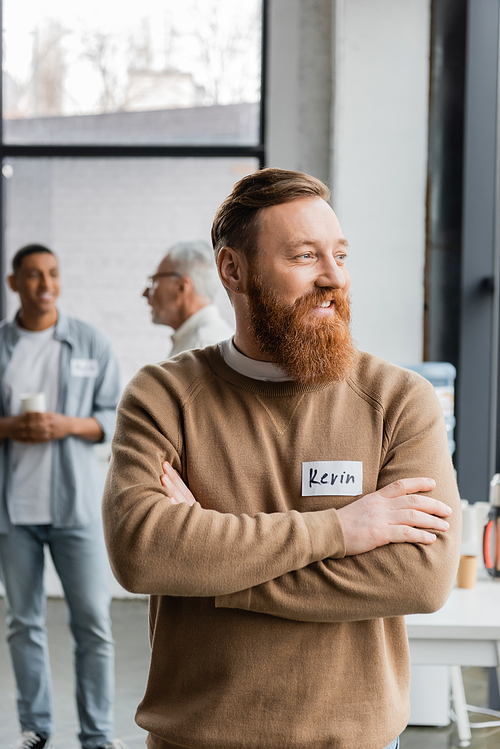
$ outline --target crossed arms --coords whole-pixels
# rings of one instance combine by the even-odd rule
[[[435,487],[435,480],[424,478],[398,480],[338,510],[345,541],[345,557],[341,559],[326,559],[295,572],[242,591],[216,597],[215,605],[222,608],[238,608],[301,621],[348,621],[369,619],[413,612],[410,595],[406,596],[406,591],[415,593],[415,579],[407,579],[408,567],[402,565],[391,544],[434,544],[439,536],[426,528],[446,533],[450,527],[445,518],[452,514],[451,508],[442,502],[414,492],[427,491]],[[160,479],[169,493],[173,504],[185,503],[192,506],[195,499],[176,471],[166,462],[162,465],[165,473]],[[431,611],[443,604],[447,597],[446,586],[439,593],[445,597],[434,599],[435,591],[428,601],[415,605],[419,611]],[[428,578],[422,591],[428,591],[434,581]],[[399,589],[398,601],[390,598]],[[403,555],[412,549],[401,549]],[[368,580],[369,588],[362,591]]]
[[[351,504],[337,510],[340,519],[345,541],[345,556],[362,554],[390,543],[417,543],[432,544],[438,537],[426,528],[446,532],[449,528],[449,523],[444,519],[452,514],[452,508],[442,502],[417,493],[432,490],[436,485],[435,479],[423,478],[399,479],[374,493],[366,495]],[[172,504],[187,504],[192,507],[197,501],[178,473],[166,460],[162,465],[164,472],[160,480],[167,490]]]
[[[379,475],[379,490],[338,509],[238,514],[207,509],[196,501],[178,475],[170,469],[163,479],[160,465],[167,459],[180,473],[183,469],[179,419],[160,382],[143,372],[129,388],[120,407],[103,505],[104,528],[112,567],[121,585],[135,592],[173,596],[214,597],[218,607],[247,609],[301,621],[352,621],[435,610],[445,602],[456,573],[460,538],[459,501],[438,405],[426,424],[416,424],[415,436],[388,453]],[[429,474],[439,479],[431,497],[425,495],[434,483],[414,476],[422,440],[430,441]],[[408,419],[419,422],[419,405],[408,409]],[[176,423],[176,429],[165,429],[165,423]]]

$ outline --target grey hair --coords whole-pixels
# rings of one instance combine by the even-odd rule
[[[174,270],[182,275],[188,276],[192,279],[195,292],[199,295],[214,300],[220,287],[220,283],[212,249],[208,243],[202,240],[195,240],[176,243],[168,250],[166,254]]]

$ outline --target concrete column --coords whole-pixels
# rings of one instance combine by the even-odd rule
[[[330,123],[332,92],[331,47],[332,42],[331,29],[332,0],[269,0],[269,31],[268,86],[266,134],[267,166],[305,171],[327,182],[330,177]]]
[[[334,113],[332,127],[333,158],[332,165],[333,204],[351,246],[349,264],[352,280],[354,331],[359,347],[395,362],[414,363],[422,360],[424,285],[425,224],[430,18],[430,0],[336,0],[334,26]]]

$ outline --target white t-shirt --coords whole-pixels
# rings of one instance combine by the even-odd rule
[[[252,359],[243,354],[235,347],[233,338],[219,343],[219,350],[226,364],[240,374],[253,379],[270,382],[279,382],[290,381],[291,379],[287,374],[273,363],[269,362]]]
[[[6,397],[6,412],[10,415],[18,415],[22,413],[20,396],[26,393],[45,392],[46,412],[55,412],[57,407],[61,342],[54,338],[54,326],[42,331],[31,331],[18,327],[20,337],[4,375],[4,386]],[[15,525],[38,524],[50,524],[52,520],[51,510],[52,442],[29,444],[11,441],[10,448],[10,478],[12,490],[10,494],[8,510],[11,523]]]

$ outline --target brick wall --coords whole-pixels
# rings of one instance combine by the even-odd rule
[[[9,267],[12,254],[22,245],[31,242],[45,243],[57,253],[61,266],[62,291],[59,304],[67,313],[81,318],[105,331],[110,338],[119,357],[125,383],[144,363],[165,359],[170,347],[170,328],[152,325],[147,301],[141,297],[147,275],[153,272],[165,249],[177,241],[200,238],[209,241],[214,211],[230,191],[235,181],[258,167],[255,159],[170,159],[154,158],[132,159],[19,159],[9,159],[14,174],[6,183],[6,259]],[[217,302],[226,318],[232,321],[232,311],[222,286]],[[8,292],[8,316],[12,315],[17,306],[17,296]]]

